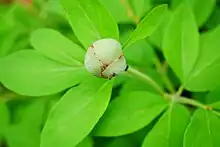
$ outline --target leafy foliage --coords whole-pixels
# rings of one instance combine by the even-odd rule
[[[220,0],[214,0],[16,0],[12,1],[4,0],[0,2],[0,129],[0,147],[133,147],[193,147],[219,147],[220,111],[220,100],[219,39],[220,31],[219,24]],[[112,56],[116,54],[106,50],[113,44],[105,44],[100,49],[103,55],[112,59],[111,63],[105,64],[95,52],[89,52],[96,49],[93,44],[96,40],[111,38],[119,41],[123,49],[123,54],[116,58]],[[107,79],[93,76],[84,69],[84,57],[88,52],[95,60],[94,64],[99,65],[100,74],[107,68],[114,76]],[[123,66],[128,65],[124,72],[118,73],[113,70],[121,67],[120,60],[124,56],[127,62],[123,61]],[[113,61],[117,66],[109,69]],[[114,47],[118,51],[120,46]]]
[[[3,71],[0,74],[1,80],[5,85],[7,87],[21,94],[33,96],[47,95],[59,92],[66,88],[73,86],[81,81],[79,77],[81,76],[83,78],[84,71],[82,67],[73,67],[65,65],[49,59],[43,56],[36,51],[32,50],[24,50],[12,54],[6,57],[1,59],[0,65]]]
[[[118,39],[118,30],[117,25],[113,18],[109,15],[109,13],[99,1],[87,0],[82,0],[84,1],[78,0],[71,1],[67,0],[61,0],[62,5],[63,7],[66,11],[68,15],[69,20],[72,27],[77,36],[84,46],[87,49],[93,42],[102,38],[109,38],[107,37]],[[99,12],[98,14],[97,12],[93,10],[98,10]]]
[[[167,105],[161,98],[156,95],[151,94],[146,92],[133,92],[121,98],[117,98],[116,100],[112,101],[103,117],[102,118],[95,129],[95,130],[94,134],[100,136],[118,136],[123,135],[134,132],[142,128],[147,125],[153,120],[165,109]],[[147,115],[149,116],[147,117],[143,117]],[[138,122],[136,121],[139,120]]]
[[[187,128],[185,135],[184,143],[184,147],[188,147],[192,146],[192,145],[196,147],[203,146],[209,147],[216,146],[216,147],[220,145],[220,142],[217,136],[218,136],[219,125],[220,121],[218,117],[214,114],[211,112],[210,112],[200,109],[196,111],[188,127]],[[204,140],[204,142],[200,141],[203,140]]]
[[[112,81],[106,81],[101,79],[97,79],[92,77],[86,82],[75,88],[70,89],[53,108],[48,118],[42,133],[41,146],[42,147],[52,146],[57,147],[61,147],[64,145],[67,147],[71,147],[76,145],[82,141],[84,137],[85,137],[90,133],[92,129],[104,112],[107,107],[110,97],[112,85]]]

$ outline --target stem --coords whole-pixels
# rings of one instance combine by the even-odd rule
[[[165,98],[171,101],[175,101],[182,104],[190,105],[196,107],[200,107],[198,108],[204,109],[208,111],[212,111],[212,112],[220,117],[220,112],[219,112],[215,110],[210,106],[203,104],[195,100],[180,96],[176,95],[172,95],[166,94],[165,95],[164,94]]]
[[[201,103],[193,99],[190,99],[185,97],[179,96],[177,100],[176,98],[176,101],[182,104],[185,104],[198,107],[206,110],[212,110],[212,108],[211,107]]]
[[[201,108],[203,109],[212,111],[213,113],[219,116],[220,116],[220,113],[217,111],[213,110],[213,108],[212,107],[201,103],[195,100],[183,97],[181,97],[177,99],[178,102],[184,104],[186,104]]]
[[[137,70],[131,67],[129,67],[128,72],[130,74],[133,76],[134,76],[149,84],[151,84],[152,87],[154,87],[154,89],[158,91],[161,95],[164,95],[164,90],[151,78],[147,75],[142,73],[143,72],[140,72]]]
[[[181,96],[182,93],[184,89],[183,85],[181,85],[178,90],[176,94],[176,95]]]
[[[140,22],[140,18],[134,14],[134,12],[129,3],[127,0],[120,0],[125,9],[126,9],[127,13],[127,14],[134,23],[137,24]]]
[[[165,71],[163,71],[163,68],[157,56],[155,59],[155,65],[157,69],[157,70],[161,75],[165,85],[169,91],[169,92],[174,93],[175,93],[175,90],[173,85],[169,79]]]

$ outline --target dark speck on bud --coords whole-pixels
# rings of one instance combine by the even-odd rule
[[[127,71],[129,67],[128,64],[125,69],[125,71]]]

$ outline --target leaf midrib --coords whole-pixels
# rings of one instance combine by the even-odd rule
[[[73,115],[74,117],[78,115],[84,110],[86,110],[83,108],[87,108],[87,107],[92,101],[93,99],[94,101],[94,96],[96,96],[96,94],[100,92],[108,83],[108,81],[104,83],[102,84],[104,85],[100,86],[100,87],[96,93],[91,97],[93,98],[88,99],[90,100],[86,102],[88,103],[86,103],[81,107],[80,108],[77,112]],[[58,103],[56,103],[52,110],[51,111],[51,112],[55,110],[54,109],[59,105],[59,101]],[[47,125],[48,127],[48,122],[46,122],[45,127],[45,129]],[[41,144],[40,146],[42,146]]]
[[[208,130],[208,135],[210,136],[212,147],[214,147],[213,144],[214,146],[213,142],[213,138],[211,133],[210,120],[208,114],[208,113],[209,112],[205,111],[206,118]]]
[[[96,32],[97,35],[99,39],[101,39],[101,35],[100,35],[98,30],[97,30],[95,25],[94,24],[91,20],[91,19],[88,15],[86,10],[85,10],[80,2],[80,0],[77,0],[77,1],[79,5],[79,6],[82,10],[82,11],[86,12],[84,14],[88,19],[88,20],[91,24],[93,28]]]
[[[174,102],[172,101],[170,104],[170,109],[168,115],[168,135],[167,133],[168,146],[170,145],[170,141],[171,131],[172,120],[171,122],[172,116],[172,114]]]
[[[61,72],[74,71],[83,70],[84,67],[76,67],[78,68],[71,67],[67,67],[69,68],[66,67],[64,68],[58,68],[49,70],[47,69],[46,71],[49,72]],[[42,70],[36,69],[31,71],[35,72],[39,72],[38,73],[42,72],[45,73],[45,71],[45,70]]]
[[[84,64],[79,60],[75,58],[70,56],[64,52],[60,52],[61,56],[62,55],[67,59],[73,62],[74,63],[76,63],[74,64],[78,66],[79,65],[80,66]]]
[[[220,59],[220,55],[218,56],[215,58],[214,58],[208,62],[205,63],[204,66],[202,66],[199,70],[198,68],[197,72],[194,72],[194,75],[192,70],[192,74],[191,77],[189,73],[189,78],[190,76],[189,80],[186,81],[189,81],[193,79],[201,73],[202,73],[202,71],[206,70],[208,68],[213,65],[216,61]],[[199,56],[197,56],[197,61],[195,62],[198,62],[193,65],[196,66],[197,65],[199,60]],[[211,36],[212,37],[210,34],[207,38],[207,40],[210,40]],[[204,45],[202,46],[207,46],[205,45]]]
[[[202,74],[202,71],[206,70],[208,68],[213,65],[216,61],[220,59],[220,56],[218,56],[212,60],[211,61],[206,63],[205,65],[204,63],[204,66],[198,70],[196,71],[198,72],[194,72],[194,75],[193,73],[190,79],[192,79],[199,75],[201,72]]]
[[[93,95],[88,102],[83,105],[84,106],[80,108],[82,109],[80,109],[76,112],[74,116],[79,115],[84,109],[85,111],[84,107],[85,109],[92,101],[93,99],[94,101],[94,97],[96,97],[99,92],[107,85],[108,81],[104,83],[103,83],[102,87],[101,85],[97,92],[93,94]]]

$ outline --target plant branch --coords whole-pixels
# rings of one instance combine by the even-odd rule
[[[220,116],[220,113],[219,112],[214,110],[212,107],[201,103],[193,99],[191,99],[184,97],[181,96],[175,99],[175,100],[180,103],[183,104],[189,105],[201,108],[202,109],[208,110],[211,111],[217,115]]]
[[[159,93],[167,100],[172,101],[174,101],[178,103],[192,106],[207,110],[211,111],[217,115],[220,116],[220,114],[219,112],[214,110],[211,106],[203,104],[196,100],[181,96],[180,97],[181,92],[182,94],[183,86],[181,86],[176,94],[168,94],[164,93],[164,90],[151,78],[147,75],[131,67],[130,66],[127,72],[131,75],[138,78],[143,81],[149,84]]]
[[[131,7],[129,2],[127,1],[129,0],[120,0],[124,8],[126,9],[128,17],[130,17],[131,20],[136,24],[138,24],[140,22],[140,18],[137,16],[135,14],[132,8]]]
[[[131,67],[129,67],[128,72],[129,74],[140,79],[141,80],[149,84],[157,91],[162,95],[164,95],[164,91],[152,78],[145,74],[144,74],[141,72]]]
[[[159,60],[158,57],[155,57],[155,65],[157,69],[157,70],[160,74],[161,75],[165,85],[169,91],[169,92],[174,93],[175,93],[175,90],[173,85],[169,79],[165,71],[164,70],[164,69]]]
[[[182,93],[184,89],[183,85],[181,85],[178,90],[176,94],[176,95],[181,96]]]
[[[176,101],[182,104],[185,104],[197,107],[207,110],[212,110],[212,108],[211,107],[201,103],[193,99],[190,99],[185,97],[179,96],[175,96],[177,97]]]

